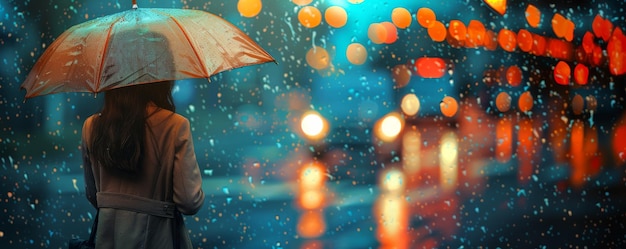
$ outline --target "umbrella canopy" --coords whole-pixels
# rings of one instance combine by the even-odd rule
[[[144,83],[191,78],[207,78],[222,71],[245,66],[275,61],[267,52],[239,29],[219,16],[201,10],[156,8],[134,8],[133,9],[91,20],[72,27],[59,36],[46,50],[35,64],[21,87],[27,90],[25,98],[61,92],[89,92],[96,93],[120,87]]]

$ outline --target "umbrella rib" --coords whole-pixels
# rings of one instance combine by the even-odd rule
[[[191,38],[188,33],[187,31],[181,23],[175,18],[171,15],[167,13],[159,11],[159,12],[168,17],[174,22],[184,35],[186,39],[193,51],[196,57],[201,65],[202,69],[203,70],[206,77],[210,77],[209,73],[203,60],[200,56],[198,52],[196,47],[191,42]]]
[[[105,59],[106,59],[106,55],[109,48],[109,43],[114,24],[117,24],[122,18],[123,20],[123,16],[121,16],[111,23],[107,31],[107,34],[105,38],[104,46],[102,54],[102,57],[100,62],[99,69],[97,72],[96,85],[94,92],[99,92],[99,89],[101,84],[102,78],[101,80]]]

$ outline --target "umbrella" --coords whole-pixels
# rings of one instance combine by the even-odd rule
[[[144,83],[191,78],[206,78],[229,69],[275,61],[268,53],[237,27],[220,17],[202,10],[157,8],[138,8],[133,0],[133,9],[91,20],[72,27],[61,34],[46,50],[35,64],[21,87],[26,90],[26,98],[61,92],[89,92],[96,93],[125,86]]]

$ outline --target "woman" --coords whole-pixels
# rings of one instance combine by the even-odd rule
[[[175,112],[172,96],[173,81],[167,81],[119,88],[105,92],[104,106],[101,112],[88,118],[84,124],[82,134],[83,143],[82,148],[85,171],[86,193],[88,199],[94,207],[99,208],[99,213],[95,243],[97,248],[175,248],[174,241],[180,241],[180,248],[191,248],[189,236],[183,223],[174,218],[181,214],[192,215],[198,212],[204,201],[201,177],[196,159],[188,120]],[[181,234],[172,234],[175,225]]]

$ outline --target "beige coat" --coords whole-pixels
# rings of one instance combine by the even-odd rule
[[[88,200],[97,208],[99,204],[95,193],[117,193],[160,201],[173,202],[182,214],[191,215],[196,214],[202,206],[204,199],[204,194],[201,188],[202,180],[196,159],[188,120],[182,116],[163,109],[159,109],[152,105],[148,109],[148,113],[153,113],[148,119],[150,129],[147,129],[144,163],[143,168],[139,176],[133,177],[122,177],[108,170],[100,168],[98,164],[89,158],[90,149],[86,141],[90,141],[93,118],[98,118],[96,114],[85,121],[82,134],[83,144],[83,158],[85,170],[86,193]],[[152,249],[163,248],[172,248],[172,225],[173,219],[143,213],[111,208],[101,207],[100,211],[96,239],[96,248],[148,248]],[[179,228],[182,232],[181,243],[181,248],[192,248],[187,231],[183,223]]]

